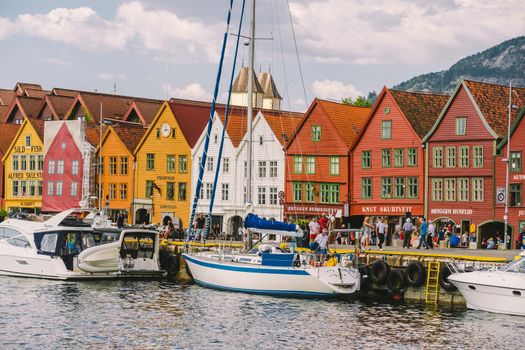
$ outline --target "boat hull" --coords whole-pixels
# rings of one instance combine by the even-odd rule
[[[490,312],[525,316],[525,274],[499,271],[476,271],[478,272],[461,273],[450,276],[447,279],[454,284],[465,298],[468,308],[477,310],[481,310]]]
[[[359,275],[351,276],[348,269],[337,267],[325,267],[305,269],[301,268],[274,267],[215,261],[211,259],[187,254],[183,254],[195,282],[202,286],[215,289],[258,294],[299,297],[334,297],[353,294],[359,287]]]

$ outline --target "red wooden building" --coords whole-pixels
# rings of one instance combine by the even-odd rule
[[[497,235],[503,236],[503,217],[495,214],[495,172],[499,170],[497,155],[497,144],[507,134],[507,118],[509,99],[509,87],[499,85],[463,80],[456,87],[451,98],[431,130],[424,139],[428,159],[427,168],[427,209],[429,218],[442,223],[453,223],[460,231],[478,232],[478,242],[491,235],[495,240]],[[525,89],[515,89],[515,101],[521,105],[525,102]],[[512,122],[516,119],[518,111],[513,109]]]
[[[352,194],[350,212],[353,218],[363,220],[364,216],[381,217],[388,217],[389,229],[393,230],[395,226],[407,212],[414,216],[424,216],[424,151],[422,147],[422,139],[434,124],[449,98],[449,95],[397,91],[384,87],[373,108],[372,112],[352,150]]]
[[[285,148],[285,173],[286,171],[284,214],[291,220],[306,219],[326,213],[331,213],[337,216],[349,216],[348,206],[350,195],[350,150],[365,122],[370,112],[370,108],[358,107],[330,101],[315,99],[312,103],[295,133]]]

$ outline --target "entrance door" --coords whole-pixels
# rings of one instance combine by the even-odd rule
[[[148,211],[144,208],[141,208],[136,211],[135,220],[135,224],[146,224],[146,225],[150,223],[150,219]]]

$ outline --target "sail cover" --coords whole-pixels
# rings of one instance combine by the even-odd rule
[[[245,228],[252,229],[256,231],[272,233],[273,234],[277,234],[295,236],[297,233],[297,226],[294,224],[290,224],[278,221],[261,218],[256,215],[249,213],[246,218],[244,225]],[[300,232],[298,236],[301,236]]]

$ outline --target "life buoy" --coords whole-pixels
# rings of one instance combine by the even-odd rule
[[[390,271],[390,269],[387,263],[381,260],[378,260],[373,263],[369,265],[367,269],[368,275],[371,281],[378,285],[380,285],[384,284]]]
[[[392,270],[391,270],[387,277],[386,284],[388,288],[392,293],[397,294],[401,293],[405,290],[406,286],[406,279],[405,275],[402,270],[396,269]]]
[[[405,270],[406,281],[410,286],[415,287],[419,287],[423,285],[425,281],[425,268],[424,268],[422,263],[420,262],[412,262],[410,263],[409,263]]]
[[[168,273],[172,275],[177,273],[180,267],[180,261],[179,256],[171,254],[173,255],[169,255],[167,259],[166,270]]]
[[[449,291],[453,291],[457,290],[457,287],[452,284],[452,283],[448,281],[448,277],[452,274],[448,267],[446,266],[442,266],[439,273],[439,284],[444,290]]]

